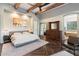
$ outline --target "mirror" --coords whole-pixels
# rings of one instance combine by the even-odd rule
[[[49,29],[53,30],[56,29],[54,30],[59,30],[59,21],[54,21],[56,22],[49,22]]]
[[[51,29],[57,29],[57,24],[56,23],[52,23],[51,25]]]

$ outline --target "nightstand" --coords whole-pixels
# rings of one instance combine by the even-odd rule
[[[4,43],[6,43],[11,42],[10,37],[8,35],[4,35],[3,37]]]

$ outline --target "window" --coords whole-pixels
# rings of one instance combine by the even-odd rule
[[[64,17],[64,27],[65,31],[71,31],[69,32],[73,31],[77,31],[77,14],[70,14],[65,16]]]
[[[77,30],[77,21],[69,21],[71,22],[67,22],[67,30]]]

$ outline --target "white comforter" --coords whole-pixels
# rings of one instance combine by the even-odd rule
[[[34,41],[40,39],[37,35],[28,33],[22,33],[24,34],[19,33],[15,33],[17,34],[13,34],[11,37],[11,40],[14,45],[14,46],[18,46],[23,44],[26,43]]]

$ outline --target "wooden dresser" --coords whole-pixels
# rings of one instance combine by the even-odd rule
[[[47,30],[46,33],[46,40],[50,41],[48,40],[52,41],[51,40],[55,41],[59,41],[61,38],[61,31],[55,30]]]
[[[62,37],[61,31],[59,29],[59,21],[55,21],[57,22],[49,22],[49,28],[45,33],[46,39],[47,41],[55,43],[57,45],[61,45],[62,41],[61,35]],[[54,27],[53,28],[52,24],[55,24],[53,25],[57,27]]]

